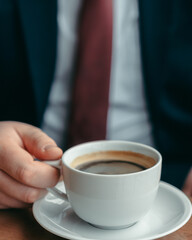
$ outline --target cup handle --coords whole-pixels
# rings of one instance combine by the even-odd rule
[[[59,198],[66,201],[67,202],[69,202],[68,198],[66,194],[55,187],[51,188],[47,188],[48,192],[52,193],[55,197]]]
[[[55,187],[51,188],[47,188],[48,192],[52,193],[55,197],[59,198],[68,202],[69,202],[67,195],[67,194],[61,191]],[[60,160],[50,161],[42,161],[45,163],[49,165],[59,169],[61,170],[61,158]]]

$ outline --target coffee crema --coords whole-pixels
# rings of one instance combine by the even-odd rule
[[[142,171],[151,167],[155,165],[156,163],[155,159],[146,155],[130,151],[102,151],[98,152],[95,152],[90,154],[86,154],[77,158],[73,160],[70,166],[81,171],[90,173],[99,174],[110,175],[125,174],[137,172]]]

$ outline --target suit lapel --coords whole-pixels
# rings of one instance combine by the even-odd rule
[[[47,0],[41,0],[43,1],[35,0],[18,0],[18,8],[20,16],[24,39],[28,64],[34,90],[38,114],[39,122],[41,122],[43,113],[46,105],[51,83],[53,78],[55,65],[56,50],[56,46],[57,26],[56,17],[57,1]]]
[[[144,0],[139,0],[140,24],[140,34],[141,48],[141,52],[143,67],[143,71],[148,100],[149,106],[154,109],[157,104],[159,97],[160,92],[159,90],[162,86],[163,82],[164,74],[166,74],[166,67],[165,62],[167,55],[167,50],[168,38],[170,23],[170,6],[171,1],[163,0]]]

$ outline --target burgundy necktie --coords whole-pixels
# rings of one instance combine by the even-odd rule
[[[79,32],[79,39],[78,48],[77,65],[74,86],[72,104],[72,111],[69,126],[69,146],[75,145],[83,142],[102,139],[105,139],[106,135],[106,125],[109,95],[109,87],[111,63],[112,43],[112,0],[84,0],[80,21]]]

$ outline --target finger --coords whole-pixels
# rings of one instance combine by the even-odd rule
[[[37,158],[42,160],[44,159],[48,160],[57,159],[61,158],[63,152],[62,151],[56,144],[53,139],[52,139],[48,136],[42,131],[40,129],[30,125],[26,124],[22,124],[18,129],[17,131],[20,136],[27,151],[29,152]]]
[[[29,187],[20,183],[16,181],[12,178],[2,171],[0,171],[0,184],[1,194],[3,194],[11,199],[14,199],[20,202],[20,201],[24,203],[32,203],[42,197],[47,193],[47,190],[43,189]]]
[[[192,168],[191,168],[188,175],[187,176],[187,177],[184,184],[183,189],[182,189],[185,194],[190,197],[192,196]]]
[[[26,208],[31,206],[31,204],[28,204],[18,200],[12,198],[3,193],[0,192],[0,209],[16,208]]]
[[[34,161],[33,157],[26,151],[13,142],[10,147],[4,147],[0,152],[0,163],[1,169],[13,178],[25,185],[38,188],[44,188],[51,187],[55,186],[59,179],[60,174],[59,170],[44,163],[38,161]]]
[[[4,205],[0,205],[0,209],[8,209],[9,207]]]

